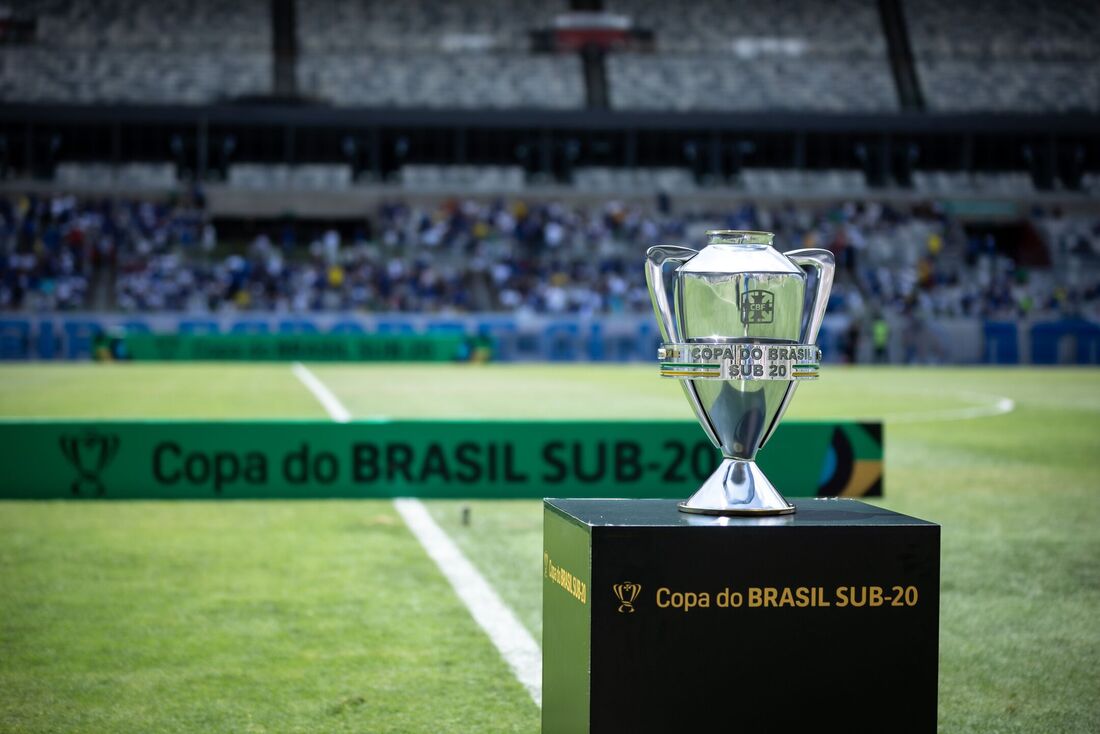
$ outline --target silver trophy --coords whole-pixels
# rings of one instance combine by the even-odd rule
[[[795,510],[759,469],[754,460],[780,422],[799,381],[818,378],[820,351],[815,344],[833,281],[834,257],[827,249],[805,249],[781,253],[772,247],[773,233],[716,229],[707,232],[708,244],[702,251],[672,246],[654,246],[647,251],[646,279],[664,343],[658,354],[662,376],[678,379],[705,433],[724,456],[720,466],[680,508],[684,512],[725,515],[770,515],[791,513]]]

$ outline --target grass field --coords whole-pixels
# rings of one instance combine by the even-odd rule
[[[410,731],[538,731],[539,711],[388,502],[270,502],[190,502],[36,503],[0,502],[0,725],[2,731]],[[802,386],[789,415],[806,418],[881,417],[887,421],[885,506],[943,524],[939,729],[945,732],[1100,732],[1100,374],[1098,370],[830,369],[819,383]],[[677,385],[657,379],[653,367],[523,366],[386,368],[316,365],[312,369],[356,417],[688,418],[689,412]],[[92,366],[29,365],[0,367],[0,417],[325,417],[325,412],[285,365]],[[541,510],[538,502],[439,502],[428,503],[434,516],[538,639],[541,632]],[[462,505],[473,507],[470,527],[458,522]],[[998,411],[1008,398],[1015,406],[1008,414],[970,417]]]

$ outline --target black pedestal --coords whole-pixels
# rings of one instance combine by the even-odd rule
[[[762,519],[709,517],[679,513],[674,500],[545,500],[543,571],[543,732],[684,732],[710,730],[756,732],[932,732],[936,730],[940,527],[934,524],[852,500],[795,500],[796,514]]]

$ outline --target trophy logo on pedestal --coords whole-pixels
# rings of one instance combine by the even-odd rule
[[[641,584],[628,581],[612,585],[612,589],[619,602],[617,610],[620,613],[634,613],[633,603],[637,598],[641,590]]]
[[[686,396],[705,433],[724,456],[720,465],[697,492],[679,506],[683,512],[724,515],[772,515],[792,513],[794,509],[754,463],[757,451],[764,446],[780,422],[799,381],[818,378],[820,354],[816,341],[833,281],[835,259],[828,250],[806,249],[781,253],[772,247],[773,233],[714,229],[707,233],[709,244],[702,250],[660,245],[647,250],[646,280],[664,343],[658,354],[662,376],[680,379]]]

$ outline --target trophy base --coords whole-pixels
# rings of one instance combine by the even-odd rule
[[[784,498],[765,476],[753,460],[732,459],[727,457],[704,483],[702,487],[687,500],[678,504],[680,512],[713,515],[748,516],[765,516],[795,513],[795,507]]]

